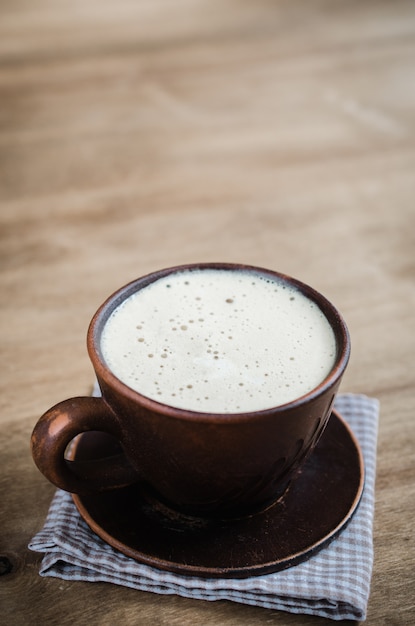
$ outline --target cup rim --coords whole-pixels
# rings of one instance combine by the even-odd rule
[[[350,334],[344,319],[336,307],[324,296],[314,288],[299,280],[278,271],[241,263],[215,262],[201,262],[178,265],[151,272],[129,282],[112,293],[99,307],[90,322],[87,334],[87,349],[98,379],[103,381],[118,393],[132,401],[138,402],[147,410],[167,416],[190,420],[227,421],[241,420],[278,413],[299,407],[321,396],[341,379],[349,361],[351,348]],[[268,408],[253,411],[227,412],[204,412],[175,407],[153,399],[135,390],[119,379],[110,369],[105,361],[100,348],[100,334],[109,316],[129,296],[159,279],[172,274],[190,270],[205,270],[203,269],[224,270],[232,271],[236,270],[249,271],[287,282],[295,287],[304,295],[313,301],[321,309],[328,320],[335,335],[338,351],[334,365],[326,377],[313,389],[292,401]]]

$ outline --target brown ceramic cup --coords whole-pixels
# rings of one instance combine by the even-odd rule
[[[265,508],[280,498],[306,458],[316,445],[329,419],[334,399],[349,359],[350,341],[346,325],[338,311],[327,299],[310,287],[296,280],[272,271],[241,265],[212,263],[177,267],[164,270],[142,277],[120,289],[101,306],[91,321],[87,337],[88,350],[103,397],[77,397],[59,403],[41,416],[32,434],[32,455],[40,471],[56,486],[73,493],[86,494],[136,483],[169,508],[191,515],[232,517],[251,513]],[[243,413],[204,413],[172,407],[141,395],[119,380],[105,363],[100,346],[102,329],[114,309],[132,294],[160,278],[182,270],[201,268],[255,271],[269,278],[283,280],[294,286],[321,309],[333,329],[336,342],[336,356],[334,365],[324,380],[310,392],[288,403],[268,409]],[[109,434],[119,442],[123,453],[106,458],[79,463],[65,459],[65,451],[75,437],[88,431],[99,431]]]

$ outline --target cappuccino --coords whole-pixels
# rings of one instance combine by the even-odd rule
[[[292,285],[283,280],[258,271],[205,268],[180,271],[158,279],[127,298],[112,312],[102,331],[101,350],[104,361],[116,377],[141,394],[166,405],[198,412],[235,413],[263,410],[293,401],[317,387],[332,370],[336,357],[336,341],[332,327],[319,307]]]

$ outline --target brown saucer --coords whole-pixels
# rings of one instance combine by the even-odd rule
[[[333,411],[327,427],[315,449],[281,500],[265,511],[243,519],[210,521],[181,516],[145,496],[138,485],[87,496],[72,495],[81,515],[94,532],[110,545],[141,563],[185,575],[195,575],[205,577],[247,577],[281,570],[307,559],[338,535],[350,520],[358,505],[363,490],[364,474],[363,458],[358,444],[350,429],[337,412]],[[81,435],[71,458],[87,461],[117,453],[116,445],[107,435],[92,432]]]

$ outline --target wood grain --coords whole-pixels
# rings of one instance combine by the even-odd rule
[[[2,578],[0,589],[1,621],[10,625],[71,624],[225,624],[323,624],[325,620],[223,602],[209,603],[153,595],[102,584],[72,583],[38,576],[40,556],[27,551],[27,543],[43,522],[54,490],[34,467],[29,450],[30,432],[41,413],[64,397],[88,393],[93,377],[85,346],[86,328],[95,309],[115,288],[148,271],[184,262],[219,260],[252,263],[292,274],[320,290],[338,306],[349,324],[353,344],[352,358],[341,389],[376,396],[381,402],[374,540],[376,555],[367,624],[408,625],[414,622],[415,546],[414,390],[415,226],[415,5],[412,1],[262,0],[182,0],[100,1],[3,0],[0,10],[0,177],[1,398],[0,553],[9,556],[15,570]]]

